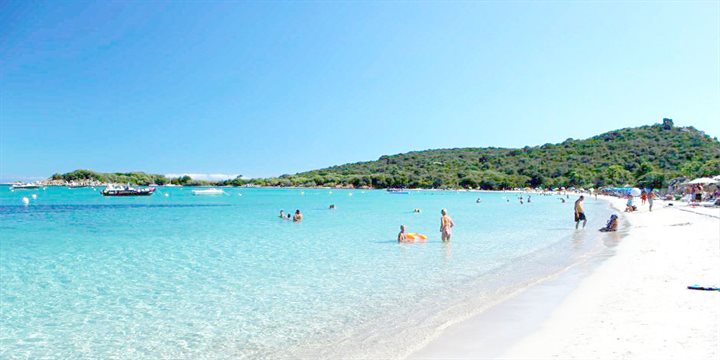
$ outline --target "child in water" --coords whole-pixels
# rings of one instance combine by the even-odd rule
[[[606,223],[608,224],[603,228],[599,229],[599,231],[604,232],[613,232],[617,230],[618,224],[618,216],[614,214],[610,216],[610,220]]]

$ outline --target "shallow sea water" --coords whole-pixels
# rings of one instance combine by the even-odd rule
[[[224,196],[193,196],[190,188],[161,188],[151,197],[107,198],[90,188],[55,188],[13,191],[0,186],[0,358],[164,358],[168,359],[267,358],[400,358],[437,334],[444,326],[475,313],[518,290],[607,248],[596,234],[611,212],[607,203],[586,199],[587,230],[574,230],[572,198],[563,204],[557,196],[532,195],[532,202],[520,205],[516,193],[413,191],[406,195],[364,190],[227,188]],[[440,208],[447,208],[456,225],[451,243],[443,244],[439,239]],[[398,244],[395,239],[401,224],[430,238],[424,243]],[[277,217],[279,211],[301,209],[306,219],[298,224]],[[30,206],[22,206],[21,197],[30,197]]]

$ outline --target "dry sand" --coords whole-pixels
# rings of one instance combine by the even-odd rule
[[[530,289],[486,312],[468,320],[451,326],[424,348],[409,357],[416,359],[481,359],[490,358],[513,359],[720,359],[720,292],[687,290],[688,285],[720,286],[720,209],[692,208],[677,203],[669,208],[666,202],[656,201],[653,212],[648,212],[647,206],[640,206],[640,211],[624,215],[619,233],[627,233],[616,248],[616,254],[591,269],[585,266]],[[624,199],[609,198],[615,207],[624,208]]]

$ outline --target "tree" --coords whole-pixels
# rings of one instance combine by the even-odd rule
[[[703,176],[709,177],[710,176],[720,175],[720,160],[714,159],[716,160],[711,160],[705,163],[702,167],[700,171],[700,175]]]
[[[637,185],[643,188],[656,189],[664,188],[666,184],[665,180],[666,178],[664,173],[658,172],[649,172],[638,179]]]
[[[680,172],[684,175],[691,178],[695,178],[701,176],[702,172],[703,164],[698,161],[688,161],[683,164],[680,168]]]
[[[610,185],[621,186],[632,183],[632,175],[629,171],[624,169],[621,165],[611,165],[606,169],[605,173],[605,177],[606,183]]]

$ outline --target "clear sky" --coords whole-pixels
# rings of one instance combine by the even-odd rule
[[[588,137],[613,129],[657,123],[664,117],[673,118],[677,126],[693,126],[713,136],[720,136],[720,2],[696,2],[352,2],[134,2],[4,1],[0,3],[0,180],[29,179],[82,168],[104,171],[141,170],[156,173],[211,173],[273,176],[351,162],[377,159],[380,155],[435,148],[482,146],[516,147]]]

